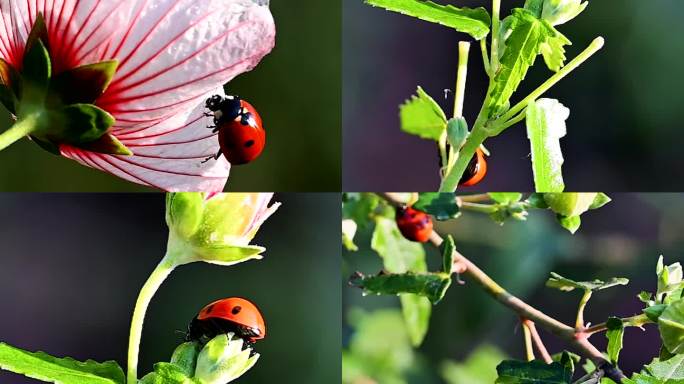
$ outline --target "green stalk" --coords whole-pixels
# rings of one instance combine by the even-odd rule
[[[454,102],[454,118],[458,118],[463,117],[464,104],[467,81],[468,67],[470,47],[470,42],[459,42],[459,58],[457,74],[457,79]],[[448,157],[447,175],[455,163],[460,148],[455,148],[451,146]]]
[[[493,0],[492,11],[492,32],[491,57],[491,65],[490,65],[492,76],[498,70],[499,66],[498,48],[499,42],[500,16],[501,0]]]
[[[0,135],[0,152],[14,143],[30,135],[35,131],[41,118],[41,113],[33,113],[35,114],[30,114],[24,117]]]
[[[591,297],[593,292],[590,290],[585,291],[579,304],[576,320],[575,329],[581,330],[585,328],[584,316],[584,312],[585,308]]]
[[[475,154],[477,150],[488,136],[487,132],[484,128],[485,125],[482,113],[480,117],[476,122],[465,144],[461,149],[458,157],[455,163],[445,176],[440,187],[440,192],[454,192],[457,188],[460,181],[472,158]]]
[[[174,269],[177,265],[171,260],[174,259],[167,254],[152,273],[142,288],[137,299],[132,319],[129,337],[127,383],[134,384],[138,382],[137,373],[137,369],[139,354],[139,350],[144,320],[147,309],[153,297],[161,285]]]

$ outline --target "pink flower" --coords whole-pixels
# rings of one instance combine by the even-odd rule
[[[202,162],[219,151],[218,140],[208,127],[213,123],[205,114],[205,100],[213,94],[223,94],[222,85],[236,76],[252,69],[273,49],[275,38],[275,25],[265,0],[0,0],[0,57],[16,72],[21,73],[30,32],[42,14],[47,34],[42,38],[49,53],[53,77],[81,66],[113,60],[118,61],[116,72],[104,92],[97,97],[93,104],[111,115],[116,121],[107,132],[130,151],[128,156],[68,142],[56,143],[61,154],[86,166],[96,168],[133,182],[168,191],[193,191],[216,192],[224,189],[231,165],[222,157],[219,161]]]

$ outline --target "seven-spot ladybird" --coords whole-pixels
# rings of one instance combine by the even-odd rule
[[[396,212],[396,221],[399,229],[403,236],[407,239],[415,242],[419,242],[423,243],[428,241],[433,229],[433,223],[431,217],[426,213],[410,207],[405,208],[398,208]]]
[[[475,185],[481,182],[484,178],[487,172],[487,162],[483,150],[480,148],[478,148],[475,156],[471,160],[459,184],[461,186],[467,187]]]
[[[214,131],[219,133],[220,152],[214,157],[208,159],[218,159],[222,153],[232,165],[241,165],[249,163],[258,158],[264,150],[266,139],[266,135],[261,118],[254,107],[249,103],[236,96],[223,97],[216,95],[207,100],[206,108],[214,113],[206,115],[214,117]]]
[[[266,336],[266,328],[264,320],[259,310],[254,304],[247,300],[242,298],[233,297],[219,300],[212,303],[203,308],[195,318],[190,323],[186,337],[187,341],[196,340],[202,340],[211,339],[218,335],[232,332],[237,336],[242,338],[249,345]]]

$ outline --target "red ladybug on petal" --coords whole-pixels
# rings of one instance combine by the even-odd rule
[[[431,217],[426,213],[409,207],[407,208],[398,208],[396,212],[396,222],[400,231],[405,238],[411,241],[424,243],[428,241],[433,230],[433,223]]]
[[[231,332],[245,341],[247,347],[266,336],[266,326],[262,315],[257,307],[251,302],[246,299],[235,297],[218,300],[206,306],[205,306],[191,322],[188,327],[186,338],[189,341],[197,341],[205,339],[212,339],[218,335]]]
[[[480,148],[478,148],[476,154],[471,160],[459,184],[460,186],[467,187],[473,186],[479,184],[483,180],[486,175],[487,171],[487,162],[483,150]]]
[[[261,117],[252,105],[236,96],[223,97],[216,95],[207,100],[206,107],[214,113],[206,116],[214,116],[214,132],[218,132],[220,148],[220,152],[214,157],[208,159],[217,159],[223,154],[232,165],[242,165],[250,163],[257,159],[263,152],[266,142],[266,135]]]

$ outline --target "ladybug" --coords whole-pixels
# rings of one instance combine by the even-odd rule
[[[399,230],[406,239],[416,242],[424,243],[428,241],[433,229],[433,223],[431,217],[426,213],[410,207],[405,208],[399,208],[396,212],[396,220]]]
[[[486,175],[487,171],[487,164],[485,156],[483,150],[480,148],[478,148],[475,156],[471,160],[463,176],[460,181],[459,185],[464,187],[468,187],[476,185],[482,181]]]
[[[214,95],[206,101],[206,108],[213,113],[204,114],[214,118],[214,126],[208,127],[214,129],[214,133],[218,132],[220,149],[216,156],[208,158],[207,161],[220,158],[222,153],[232,165],[242,165],[250,163],[258,158],[264,150],[266,139],[266,133],[264,129],[262,120],[256,110],[251,104],[237,96],[229,96],[225,97]]]
[[[249,347],[258,340],[263,339],[266,335],[266,328],[264,320],[258,308],[251,302],[245,299],[236,297],[232,297],[219,300],[209,304],[203,308],[195,318],[189,324],[186,336],[186,341],[206,341],[214,338],[215,336],[231,332],[245,341],[245,347]]]

